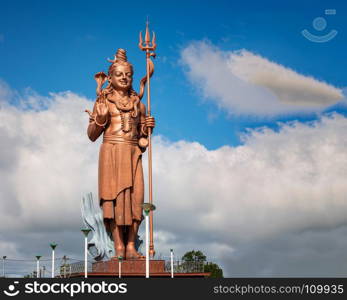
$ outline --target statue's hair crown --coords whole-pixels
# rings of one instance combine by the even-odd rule
[[[126,50],[121,48],[119,48],[116,53],[115,56],[115,62],[121,61],[122,62],[127,62]]]

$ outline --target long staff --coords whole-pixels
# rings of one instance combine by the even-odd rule
[[[139,37],[139,47],[141,50],[146,52],[146,56],[147,90],[147,114],[150,118],[151,114],[150,89],[150,81],[151,73],[153,73],[153,70],[150,70],[152,65],[153,67],[153,63],[151,60],[151,56],[155,57],[154,51],[156,48],[156,39],[154,31],[152,41],[150,42],[149,24],[147,20],[146,25],[145,40],[143,44],[142,35],[141,31]],[[152,179],[152,147],[151,138],[152,132],[151,128],[148,128],[148,172],[149,194],[149,203],[153,204]],[[155,252],[154,248],[153,237],[153,212],[151,209],[150,214],[150,239],[149,252],[151,257],[154,257]]]

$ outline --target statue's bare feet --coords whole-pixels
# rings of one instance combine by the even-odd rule
[[[138,259],[142,257],[141,254],[136,251],[135,247],[132,243],[128,243],[127,247],[126,248],[126,259]]]
[[[124,246],[122,247],[117,247],[116,250],[116,255],[117,257],[121,257],[124,258],[125,256],[125,250]]]

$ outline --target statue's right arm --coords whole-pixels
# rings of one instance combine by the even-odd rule
[[[97,113],[96,112],[96,102],[94,105],[93,112],[90,116],[89,121],[87,132],[89,139],[93,142],[97,140],[100,135],[101,135],[105,128],[104,127],[97,124],[95,120],[96,118]]]

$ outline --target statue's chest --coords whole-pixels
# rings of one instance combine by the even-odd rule
[[[110,125],[115,128],[120,129],[124,132],[130,132],[136,129],[139,122],[139,118],[138,113],[134,116],[135,114],[134,109],[128,111],[124,111],[120,109],[118,109],[116,105],[112,102],[108,102],[109,113],[111,118],[111,120]]]

